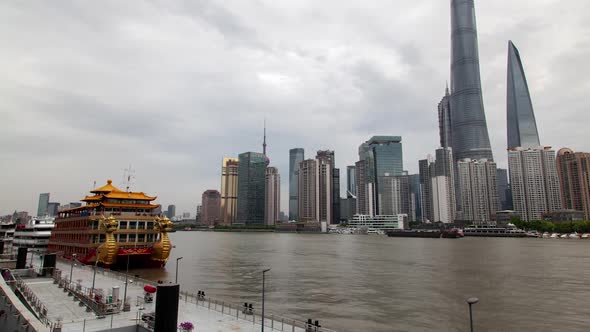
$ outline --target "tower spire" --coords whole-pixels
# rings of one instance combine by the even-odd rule
[[[264,128],[263,145],[263,153],[266,157],[266,145],[267,147],[266,140],[266,119],[264,119]]]

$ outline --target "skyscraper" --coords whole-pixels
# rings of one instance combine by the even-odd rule
[[[220,222],[221,207],[221,194],[216,190],[211,189],[206,191],[202,194],[201,223],[210,226],[214,226]]]
[[[511,41],[509,41],[508,52],[507,93],[507,135],[508,149],[519,147],[528,148],[535,148],[540,146],[540,142],[535,119],[531,98],[519,51]]]
[[[508,173],[507,169],[497,168],[497,188],[498,192],[499,208],[502,210],[512,210],[512,199],[510,187],[508,180]]]
[[[265,202],[265,224],[270,226],[275,225],[276,221],[280,221],[280,176],[277,167],[266,167]]]
[[[354,165],[352,166],[347,166],[347,197],[356,197],[356,182],[355,177],[356,169]]]
[[[267,159],[263,153],[250,152],[239,154],[238,180],[237,224],[246,225],[264,225],[265,200],[265,182]]]
[[[451,116],[450,95],[448,85],[445,90],[445,95],[442,99],[438,106],[439,129],[440,143],[440,147],[452,147],[452,141],[451,134],[452,136],[451,123]]]
[[[404,214],[409,215],[411,214],[410,207],[411,202],[409,176],[407,175],[402,175],[398,176],[385,176],[381,178],[381,188],[379,200],[378,215],[393,215]]]
[[[498,209],[497,182],[496,179],[497,168],[494,162],[483,159],[478,161],[474,160],[465,159],[457,162],[459,188],[461,191],[461,200],[463,220],[478,222],[489,222],[493,220]]]
[[[176,206],[172,204],[173,205],[168,205],[167,213],[167,217],[171,219],[175,217],[176,215]]]
[[[317,193],[317,181],[318,173],[317,161],[313,159],[308,159],[299,163],[298,179],[299,183],[298,185],[299,189],[298,194],[298,221],[308,222],[310,221],[318,221],[317,201],[316,197]]]
[[[237,216],[238,179],[238,170],[239,162],[237,158],[224,158],[222,164],[221,189],[221,223],[225,225],[230,225],[236,222]]]
[[[332,204],[331,212],[330,214],[331,218],[328,222],[332,224],[336,224],[340,222],[340,170],[337,168],[335,168],[335,155],[334,151],[328,150],[317,150],[316,160],[325,160],[325,164],[330,165],[330,173],[332,176],[330,186],[332,189],[332,196],[331,200]]]
[[[37,216],[41,217],[42,216],[46,215],[48,212],[48,208],[50,193],[41,193],[39,196],[38,209]]]
[[[451,64],[451,100],[450,105],[452,141],[453,154],[456,161],[466,158],[473,159],[484,159],[493,160],[484,110],[481,85],[474,0],[451,0],[451,41],[452,45]]]
[[[590,220],[590,153],[579,152],[575,152],[568,148],[561,148],[557,154],[557,167],[559,178],[562,202],[563,208],[576,210],[584,212],[585,220]]]
[[[298,188],[299,182],[298,178],[299,172],[299,165],[304,159],[304,148],[294,148],[289,151],[289,220],[299,220],[298,213],[299,206],[298,203]]]
[[[561,201],[558,176],[557,171],[555,153],[550,147],[540,148],[533,148],[526,149],[518,147],[508,151],[508,160],[514,210],[526,221],[541,220],[544,214],[561,209]]]
[[[421,196],[421,200],[422,222],[432,221],[434,217],[433,209],[432,204],[432,188],[431,173],[432,167],[430,166],[432,162],[430,155],[428,159],[419,160],[419,176]]]
[[[356,206],[356,210],[358,214],[369,215],[373,216],[373,209],[372,204],[374,201],[372,196],[373,194],[373,189],[372,184],[368,180],[367,160],[361,160],[355,163],[355,180],[357,193]]]
[[[411,221],[422,221],[422,198],[420,178],[420,174],[413,174],[409,176],[410,188],[410,208],[411,212],[409,215]]]

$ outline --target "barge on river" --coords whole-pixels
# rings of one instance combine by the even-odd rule
[[[73,258],[85,264],[97,264],[104,267],[121,268],[128,266],[135,268],[162,267],[166,263],[172,247],[167,234],[172,230],[172,223],[167,217],[162,217],[156,212],[161,205],[152,203],[157,197],[148,196],[141,192],[123,191],[112,185],[112,181],[108,180],[106,185],[92,190],[90,195],[81,200],[85,205],[70,209],[59,211],[49,242],[48,251],[61,253],[65,258]]]

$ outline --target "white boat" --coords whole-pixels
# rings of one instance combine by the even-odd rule
[[[581,239],[590,239],[590,234],[588,233],[584,233],[583,235],[582,233]]]
[[[566,239],[568,238],[568,234],[563,234],[559,236],[559,238]]]
[[[546,232],[545,231],[542,235],[543,238],[550,238],[550,233]]]
[[[578,239],[580,238],[580,234],[576,233],[572,233],[567,236],[571,239]]]
[[[25,248],[35,248],[39,250],[43,250],[47,248],[51,234],[51,232],[55,225],[54,222],[54,218],[47,216],[43,217],[38,217],[32,218],[30,222],[25,225],[17,225],[14,235],[13,243],[13,247],[18,248],[20,247]]]
[[[559,234],[557,233],[552,233],[550,237],[550,238],[554,239],[559,238]]]

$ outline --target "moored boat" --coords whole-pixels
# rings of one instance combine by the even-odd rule
[[[131,266],[135,268],[161,267],[167,262],[172,246],[167,234],[172,230],[172,222],[166,217],[161,218],[157,211],[159,204],[152,204],[156,197],[147,196],[142,192],[123,191],[112,185],[112,181],[108,180],[106,185],[92,190],[90,195],[81,200],[87,205],[60,211],[59,210],[47,249],[51,252],[61,252],[65,258],[74,258],[82,263],[89,264],[97,263],[106,267],[117,267]]]
[[[387,231],[387,236],[392,237],[404,237],[425,238],[440,238],[442,233],[440,230],[389,230],[391,231]]]

